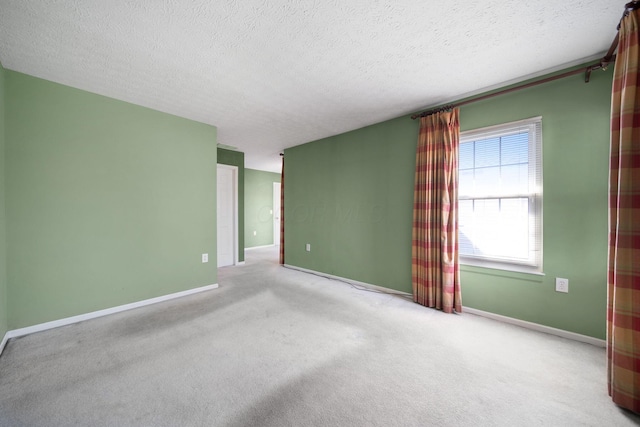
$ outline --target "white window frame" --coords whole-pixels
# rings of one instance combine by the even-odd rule
[[[528,156],[529,180],[529,192],[525,194],[501,193],[497,190],[492,194],[483,194],[459,195],[457,200],[477,200],[519,198],[529,198],[529,256],[527,260],[493,256],[472,255],[460,253],[460,264],[539,274],[543,274],[543,250],[542,185],[542,117],[534,117],[528,119],[466,131],[460,133],[460,145],[467,143],[518,133],[526,129],[529,133]]]

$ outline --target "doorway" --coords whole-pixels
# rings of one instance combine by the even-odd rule
[[[217,167],[217,263],[218,267],[233,265],[237,263],[237,247],[238,249],[237,234],[238,227],[237,224],[237,167],[233,166],[218,164]]]
[[[281,216],[281,183],[274,182],[273,185],[273,243],[276,247],[280,245],[281,231],[280,214]]]

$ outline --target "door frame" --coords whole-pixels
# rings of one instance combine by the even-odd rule
[[[232,192],[233,200],[232,204],[233,212],[233,261],[232,265],[239,265],[238,259],[239,257],[238,252],[239,248],[238,239],[238,166],[229,165],[217,163],[217,169],[227,169],[232,171]],[[217,218],[216,221],[216,234],[218,230],[217,227]],[[218,208],[217,203],[216,204],[216,213]],[[216,250],[218,250],[217,245],[217,239],[216,242]],[[216,185],[216,192],[217,190],[217,183]],[[217,256],[216,258],[216,264],[217,262]],[[217,180],[217,173],[216,178]]]

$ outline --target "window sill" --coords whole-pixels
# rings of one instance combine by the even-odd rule
[[[464,272],[494,276],[508,277],[511,278],[539,283],[543,282],[545,275],[543,272],[539,272],[526,269],[526,267],[520,269],[516,266],[494,266],[473,264],[461,260],[460,265],[460,270]]]

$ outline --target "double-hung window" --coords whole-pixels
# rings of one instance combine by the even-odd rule
[[[542,272],[542,140],[541,117],[474,130],[462,132],[460,136],[459,163],[459,250],[460,263],[521,271]]]

